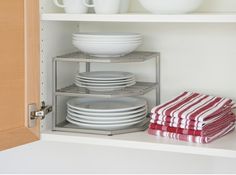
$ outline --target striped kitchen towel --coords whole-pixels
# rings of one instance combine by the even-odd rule
[[[149,134],[159,136],[164,137],[181,141],[185,141],[195,143],[199,143],[203,144],[205,143],[209,143],[213,141],[222,137],[231,132],[235,129],[235,122],[232,122],[232,123],[223,129],[222,130],[218,130],[211,134],[207,136],[197,136],[182,134],[175,133],[163,131],[152,129],[149,128],[148,131]]]
[[[163,116],[168,116],[198,121],[203,121],[211,119],[220,114],[230,107],[231,108],[236,104],[230,99],[220,97],[216,97],[208,95],[205,95],[197,93],[188,92],[184,92],[175,98],[162,105],[160,105],[152,109],[151,113],[156,113]]]
[[[203,128],[200,130],[188,129],[184,129],[179,127],[175,127],[163,125],[152,123],[150,123],[149,128],[155,130],[165,131],[179,134],[183,134],[197,136],[207,136],[212,134],[227,127],[233,122],[235,122],[235,116],[233,113],[232,115],[227,118],[228,119],[223,120],[220,122],[212,124],[207,125]]]
[[[178,118],[165,117],[163,118],[162,116],[158,117],[159,114],[156,115],[155,119],[151,119],[150,123],[152,123],[166,126],[177,127],[185,129],[201,130],[204,128],[211,128],[220,125],[221,123],[234,120],[236,118],[235,114],[230,111],[229,112],[219,115],[219,117],[215,117],[214,120],[210,120],[201,122],[192,120],[189,120]]]

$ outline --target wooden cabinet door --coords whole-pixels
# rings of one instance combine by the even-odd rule
[[[0,146],[0,150],[8,149],[16,146],[35,141],[39,139],[39,121],[37,122],[37,126],[31,129],[27,127],[27,113],[28,104],[33,103],[39,104],[40,83],[39,72],[40,61],[39,26],[39,0],[2,0],[0,4],[0,72]]]

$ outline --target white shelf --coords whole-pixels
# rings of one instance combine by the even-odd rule
[[[232,158],[236,158],[236,133],[235,131],[228,135],[209,144],[196,144],[178,141],[173,140],[165,138],[156,137],[148,134],[145,132],[139,132],[127,134],[118,135],[114,136],[105,136],[85,134],[47,131],[41,134],[41,139],[47,141],[66,142],[73,143],[88,144],[106,146],[119,147],[136,149],[149,150],[163,151],[172,152],[192,154],[211,156],[223,157]]]
[[[166,15],[144,14],[117,14],[113,15],[83,14],[74,14],[54,13],[49,13],[45,14],[41,14],[41,20],[44,21],[68,21],[89,22],[148,22],[152,23],[153,22],[174,23],[235,23],[236,21],[236,13],[202,13],[194,14],[172,15]]]

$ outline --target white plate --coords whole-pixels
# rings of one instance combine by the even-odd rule
[[[77,109],[72,108],[69,106],[68,105],[67,110],[71,112],[79,115],[83,115],[93,117],[115,117],[113,118],[118,117],[122,117],[130,115],[138,114],[143,112],[145,111],[146,113],[147,109],[147,105],[143,106],[142,107],[127,111],[119,112],[91,112],[81,111]]]
[[[95,124],[88,124],[80,122],[75,121],[68,117],[66,117],[66,120],[71,123],[79,126],[84,128],[93,129],[108,130],[115,130],[129,128],[129,127],[137,124],[142,122],[143,120],[127,123],[119,124],[108,124],[104,125],[103,123],[103,125]]]
[[[118,80],[103,80],[105,81],[101,80],[90,80],[77,77],[75,79],[78,81],[82,82],[93,83],[115,83],[120,82],[121,84],[121,82],[125,83],[133,81],[137,81],[136,80],[135,78],[131,78]]]
[[[118,121],[131,119],[136,118],[140,116],[147,115],[147,110],[141,111],[141,112],[129,115],[123,115],[119,116],[113,115],[103,117],[105,116],[93,116],[83,115],[76,113],[73,112],[69,110],[68,109],[67,113],[70,117],[71,116],[81,119],[92,121],[104,121],[102,122],[106,121],[113,122]]]
[[[114,86],[119,85],[123,86],[130,85],[136,83],[136,82],[135,80],[124,82],[118,82],[120,81],[116,82],[109,82],[105,83],[95,82],[90,83],[92,82],[84,82],[76,79],[75,82],[77,84],[83,85],[86,86]]]
[[[85,79],[94,80],[103,80],[101,81],[108,80],[118,80],[122,79],[121,80],[125,79],[134,78],[135,76],[134,74],[127,72],[111,71],[96,71],[92,72],[86,72],[77,74],[77,77]]]
[[[135,81],[127,83],[123,84],[125,83],[119,84],[109,84],[111,83],[106,84],[102,84],[88,83],[83,83],[76,81],[75,80],[75,84],[81,87],[85,87],[96,88],[123,88],[129,86],[131,86],[137,83]]]
[[[110,121],[99,121],[84,119],[76,117],[73,116],[68,114],[67,117],[68,117],[73,120],[79,122],[90,124],[102,124],[100,125],[105,124],[105,125],[108,124],[117,124],[128,123],[142,120],[147,116],[145,115],[141,115],[135,118],[128,119],[124,120]]]
[[[116,112],[123,112],[137,109],[147,105],[147,101],[141,98],[133,97],[121,97],[119,98],[109,99],[103,98],[105,99],[99,98],[76,98],[72,99],[67,102],[67,105],[72,108],[80,111],[91,112],[101,112],[105,113]]]
[[[125,85],[108,86],[94,86],[84,85],[77,82],[75,82],[75,85],[79,87],[82,87],[88,89],[92,91],[98,91],[102,92],[109,91],[113,91],[120,90],[127,87],[132,86],[136,84],[136,82]]]

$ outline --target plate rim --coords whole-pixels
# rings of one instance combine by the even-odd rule
[[[90,120],[96,121],[96,119],[98,119],[97,121],[102,121],[106,120],[113,121],[124,120],[137,117],[143,115],[148,115],[148,114],[147,110],[145,110],[141,111],[141,112],[129,115],[115,116],[113,115],[104,117],[102,116],[88,116],[75,113],[71,112],[72,111],[67,111],[67,116],[68,114],[78,118],[86,119],[86,118]]]
[[[98,125],[94,125],[94,123],[91,127],[91,124],[87,124],[79,122],[73,121],[72,122],[68,120],[73,120],[71,119],[66,116],[66,120],[69,122],[78,126],[85,127],[93,129],[102,129],[109,130],[118,129],[119,127],[123,128],[121,127],[127,127],[135,125],[142,122],[144,119],[142,120],[130,123],[123,124],[113,125],[115,124],[111,125],[110,124],[105,126],[105,127],[104,129],[104,125],[100,126]],[[111,128],[114,127],[113,129]]]
[[[79,73],[78,72],[77,77],[89,80],[120,80],[124,79],[133,78],[135,77],[135,74],[128,72],[114,71],[94,71],[92,72],[87,72]],[[115,73],[119,73],[128,74],[121,77],[111,78],[92,77],[88,77],[88,75],[87,76],[85,75],[84,77],[84,74],[91,74],[91,73],[98,74],[100,72],[100,73],[105,72],[111,74],[112,72]]]
[[[115,116],[120,116],[134,114],[144,111],[147,111],[147,105],[145,105],[141,107],[136,109],[136,110],[123,111],[119,112],[98,112],[100,113],[94,112],[78,111],[76,111],[76,109],[71,108],[72,107],[67,107],[67,109],[68,111],[68,108],[70,108],[70,111],[71,109],[73,113],[74,110],[75,112],[76,113],[86,115],[86,114],[90,116],[104,116],[104,117],[112,115]]]
[[[67,114],[67,116],[76,121],[84,123],[93,124],[99,124],[103,125],[115,123],[116,124],[128,123],[140,120],[145,118],[147,116],[145,115],[144,114],[137,117],[132,118],[124,120],[116,121],[103,121],[99,120],[101,121],[88,120],[75,117]]]

